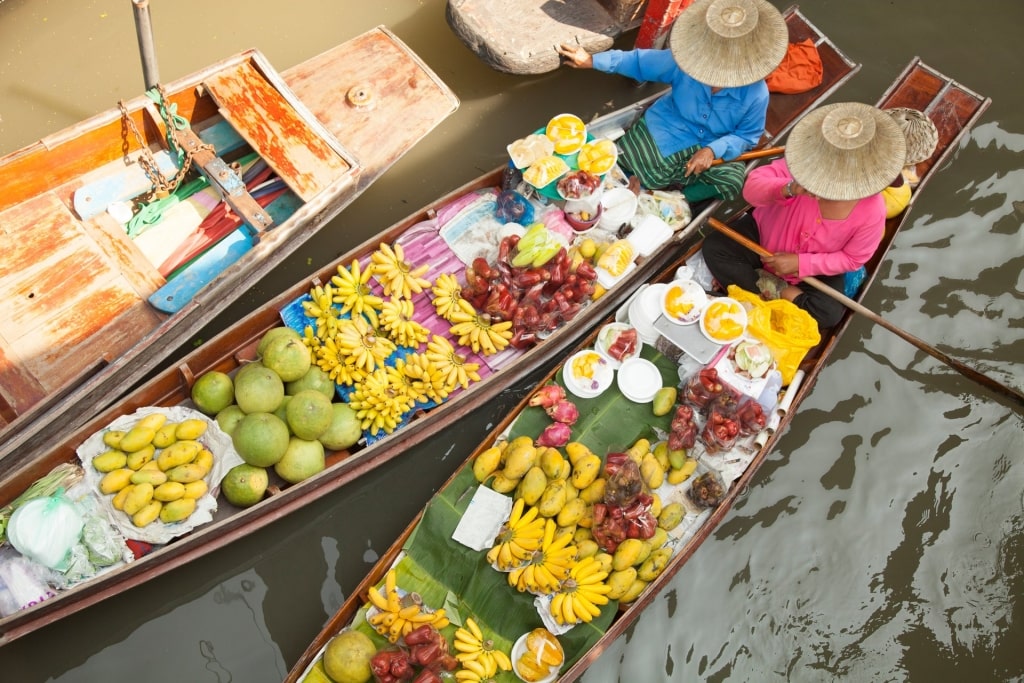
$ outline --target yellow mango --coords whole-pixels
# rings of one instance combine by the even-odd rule
[[[624,595],[619,599],[620,603],[628,604],[636,600],[643,592],[647,586],[648,582],[638,578],[636,578],[626,591]]]
[[[517,497],[523,498],[526,505],[531,506],[536,505],[548,484],[548,480],[540,466],[535,465],[529,469],[519,483],[517,489]]]
[[[659,488],[665,480],[665,470],[662,468],[657,459],[652,453],[648,452],[641,457],[640,470],[641,477],[647,485],[650,490],[655,490]]]
[[[663,416],[668,414],[672,409],[675,403],[677,396],[677,389],[672,386],[660,388],[656,393],[652,402],[652,413],[656,416]]]
[[[572,469],[572,465],[568,459],[563,459],[560,470],[555,478],[562,480],[566,480],[570,477]]]
[[[558,525],[560,526],[556,526],[555,537],[556,539],[561,537],[567,534],[573,538],[577,529],[576,525],[572,525],[564,526]]]
[[[599,545],[592,539],[586,539],[577,543],[577,558],[582,559],[586,557],[591,557],[595,555],[599,552]]]
[[[126,433],[126,431],[120,430],[108,430],[104,432],[102,439],[105,445],[112,449],[119,449],[120,442]]]
[[[600,457],[591,453],[580,458],[574,463],[571,478],[572,485],[578,490],[584,489],[596,480],[602,469],[602,462]]]
[[[646,540],[651,546],[652,548],[657,549],[665,546],[669,539],[668,533],[664,529],[656,528],[654,534]]]
[[[668,471],[671,466],[668,454],[669,449],[666,441],[660,441],[651,452],[661,466],[663,470]]]
[[[146,446],[151,444],[156,433],[156,429],[137,425],[130,429],[119,442],[119,449],[127,453],[139,450]]]
[[[664,507],[658,517],[658,527],[670,531],[680,524],[687,511],[681,503],[675,502]]]
[[[556,480],[549,483],[544,490],[537,504],[538,514],[543,517],[552,518],[556,517],[566,502],[566,483],[561,480]]]
[[[127,455],[121,451],[114,448],[92,458],[92,465],[98,472],[107,473],[117,469],[125,468],[127,463]]]
[[[637,572],[637,577],[645,581],[652,581],[664,570],[672,556],[672,548],[663,547],[653,551],[650,555],[641,565]]]
[[[195,463],[186,463],[172,468],[166,472],[168,480],[181,483],[188,483],[200,480],[206,475],[206,471],[202,467]]]
[[[641,565],[649,558],[653,551],[654,547],[647,539],[643,539],[641,549],[635,561],[633,566],[639,567]]]
[[[663,504],[660,495],[655,492],[651,494],[652,502],[651,500],[650,511],[651,515],[656,518],[660,512],[662,508]]]
[[[111,501],[112,506],[117,510],[123,510],[124,502],[127,496],[131,491],[133,485],[129,484],[116,493],[113,497]]]
[[[577,522],[577,526],[590,530],[593,525],[594,520],[593,513],[594,515],[593,504],[587,504],[584,514]]]
[[[606,595],[609,599],[618,600],[623,597],[636,579],[637,575],[637,570],[632,566],[619,570],[614,570],[606,577],[605,582],[611,589]]]
[[[154,459],[150,459],[137,471],[150,470],[160,471],[158,464]]]
[[[133,524],[137,527],[144,527],[153,522],[162,511],[163,504],[160,501],[152,500],[131,516]]]
[[[556,517],[556,522],[561,526],[565,526],[576,525],[586,512],[587,503],[578,498],[566,502]]]
[[[578,459],[588,455],[593,455],[592,451],[584,444],[580,442],[569,442],[565,447],[566,454],[571,464],[575,465]]]
[[[520,479],[518,478],[511,478],[504,475],[504,470],[499,470],[491,481],[490,485],[493,490],[500,493],[511,493],[519,483]]]
[[[592,540],[593,538],[592,534],[589,528],[578,527],[574,535],[573,539],[573,543],[577,543],[581,542],[585,540]]]
[[[602,502],[605,496],[607,480],[603,477],[598,477],[586,487],[580,491],[579,497],[586,502],[592,504]]]
[[[101,493],[106,495],[116,493],[130,484],[130,478],[134,471],[127,468],[120,468],[109,472],[104,475],[99,484],[99,489]]]
[[[601,570],[609,574],[613,571],[612,567],[613,561],[613,555],[602,550],[595,555],[594,558],[601,566]]]
[[[628,538],[620,543],[613,554],[613,570],[620,571],[626,568],[636,565],[641,553],[644,549],[644,542],[636,538]]]
[[[204,475],[209,472],[212,468],[214,460],[214,455],[208,448],[202,447],[193,462],[204,470]]]
[[[190,418],[181,422],[176,429],[175,435],[178,440],[196,440],[205,433],[208,427],[206,420],[195,418]]]
[[[181,499],[166,503],[160,513],[161,522],[168,523],[180,522],[190,516],[196,508],[196,500],[193,498],[179,498]]]
[[[480,453],[474,458],[473,465],[474,476],[478,482],[483,482],[497,470],[500,464],[502,451],[498,446],[491,446]]]
[[[185,491],[185,484],[178,482],[173,482],[167,481],[155,487],[153,495],[154,499],[161,502],[170,502],[178,499],[184,497]]]
[[[518,479],[523,477],[527,471],[537,463],[537,448],[531,443],[527,444],[523,443],[517,445],[514,441],[505,457],[504,472],[506,477]]]
[[[140,470],[133,473],[130,479],[133,484],[147,483],[155,487],[159,486],[167,481],[167,475],[163,471],[150,469],[148,470]]]
[[[166,448],[174,443],[177,439],[176,435],[177,423],[168,422],[156,431],[152,443],[156,448]]]
[[[208,484],[202,479],[184,484],[184,497],[198,499],[208,491]]]
[[[167,417],[164,413],[154,412],[142,418],[136,423],[136,427],[141,427],[155,431],[161,428],[167,422]]]
[[[140,449],[127,454],[127,466],[133,470],[140,470],[148,463],[153,461],[156,450],[153,444],[149,444]]]
[[[544,447],[540,454],[539,464],[546,477],[553,479],[559,478],[560,473],[563,471],[563,463],[566,462],[565,457],[556,448],[550,447]]]
[[[124,512],[130,516],[133,516],[149,503],[153,497],[154,487],[148,483],[141,483],[133,486],[132,490],[126,497],[122,508]]]
[[[202,446],[199,442],[190,440],[179,440],[167,448],[161,451],[157,458],[158,465],[161,470],[166,471],[178,466],[190,463],[194,460],[202,448]]]
[[[626,451],[627,455],[639,464],[644,454],[648,453],[650,450],[650,441],[645,438],[640,438],[631,446]]]

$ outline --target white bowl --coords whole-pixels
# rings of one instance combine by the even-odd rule
[[[658,390],[662,388],[663,382],[659,369],[652,362],[641,358],[632,358],[622,363],[617,373],[617,384],[620,391],[627,399],[636,403],[648,403],[652,401]]]
[[[643,347],[643,342],[638,331],[629,324],[618,322],[607,324],[601,328],[595,342],[595,349],[608,359],[613,368],[617,369],[624,361],[639,355]],[[620,360],[613,357],[608,351],[620,333],[627,331],[632,329],[637,331],[636,345],[635,350]]]
[[[593,349],[586,349],[573,355],[563,366],[563,380],[569,392],[580,398],[593,398],[604,392],[611,384],[614,377],[614,371],[608,358]],[[576,360],[584,358],[591,354],[596,355],[593,377],[578,377],[573,370],[573,365]]]
[[[630,222],[636,213],[638,205],[638,198],[632,191],[625,187],[619,187],[606,190],[601,199],[604,210],[598,225],[600,229],[608,231],[617,231],[622,225]]]
[[[745,332],[748,320],[746,310],[740,302],[728,297],[710,298],[701,315],[699,323],[701,331],[707,339],[717,344],[723,345],[730,344],[742,338]],[[739,331],[736,335],[726,338],[720,338],[713,335],[709,332],[707,319],[709,313],[713,311],[716,303],[723,303],[733,305],[739,310],[729,316],[739,324]]]
[[[661,298],[661,311],[667,320],[673,323],[683,325],[697,323],[707,302],[707,295],[701,286],[692,280],[677,280],[669,283]],[[678,316],[672,313],[672,303],[692,303],[692,308],[685,314]]]
[[[520,674],[518,668],[518,661],[522,655],[526,651],[526,643],[529,633],[525,633],[517,639],[512,648],[510,657],[515,675],[521,680],[526,681]],[[547,677],[539,680],[534,683],[552,683],[557,679],[559,671],[561,667],[552,667],[552,673]]]

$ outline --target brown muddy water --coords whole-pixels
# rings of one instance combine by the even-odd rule
[[[812,395],[739,504],[635,626],[582,679],[588,683],[682,681],[1012,681],[1024,679],[1024,423],[989,393],[887,331],[861,319],[851,326]],[[522,386],[477,411],[464,425],[258,533],[177,571],[0,648],[0,679],[7,681],[186,681],[218,683],[278,681],[362,575],[484,434],[528,387]],[[873,101],[915,54],[995,102],[922,197],[864,303],[874,311],[1003,383],[1019,388],[1024,344],[1024,93],[1023,4],[998,0],[856,2],[805,0],[800,9],[864,68],[832,100]],[[461,108],[308,245],[222,315],[204,335],[210,336],[276,292],[434,198],[505,161],[505,145],[563,110],[589,117],[638,99],[649,91],[611,76],[566,70],[538,77],[512,77],[489,70],[451,35],[440,0],[362,3],[324,0],[152,1],[152,12],[161,79],[168,81],[247,47],[259,47],[280,70],[379,24],[386,24],[424,58],[462,99]],[[130,0],[0,0],[0,153],[10,152],[143,90]]]

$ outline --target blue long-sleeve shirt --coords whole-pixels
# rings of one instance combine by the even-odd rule
[[[717,158],[731,159],[755,146],[764,131],[769,97],[767,86],[763,80],[742,87],[724,88],[712,95],[711,87],[692,78],[679,68],[669,50],[637,50],[627,51],[611,50],[592,55],[595,70],[626,76],[642,82],[660,82],[669,84],[671,89],[651,105],[645,114],[647,125],[662,155],[668,156],[696,144],[711,148]]]

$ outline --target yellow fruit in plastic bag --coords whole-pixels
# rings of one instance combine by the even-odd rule
[[[550,155],[541,158],[529,166],[523,173],[524,180],[535,187],[542,188],[560,177],[569,171],[569,167],[565,160],[557,156]]]
[[[586,125],[578,116],[571,114],[561,114],[552,118],[547,125],[545,133],[554,143],[556,154],[571,154],[580,150],[586,141]]]
[[[621,275],[626,269],[632,261],[634,256],[634,250],[632,244],[627,240],[617,240],[608,247],[603,253],[598,260],[598,266],[602,268],[614,277]]]
[[[580,169],[596,175],[602,175],[610,171],[617,161],[617,148],[612,140],[604,139],[597,139],[583,145],[577,158],[577,165]]]
[[[544,134],[531,134],[510,144],[507,149],[515,166],[520,169],[530,166],[539,159],[553,154],[555,149],[554,142]]]

